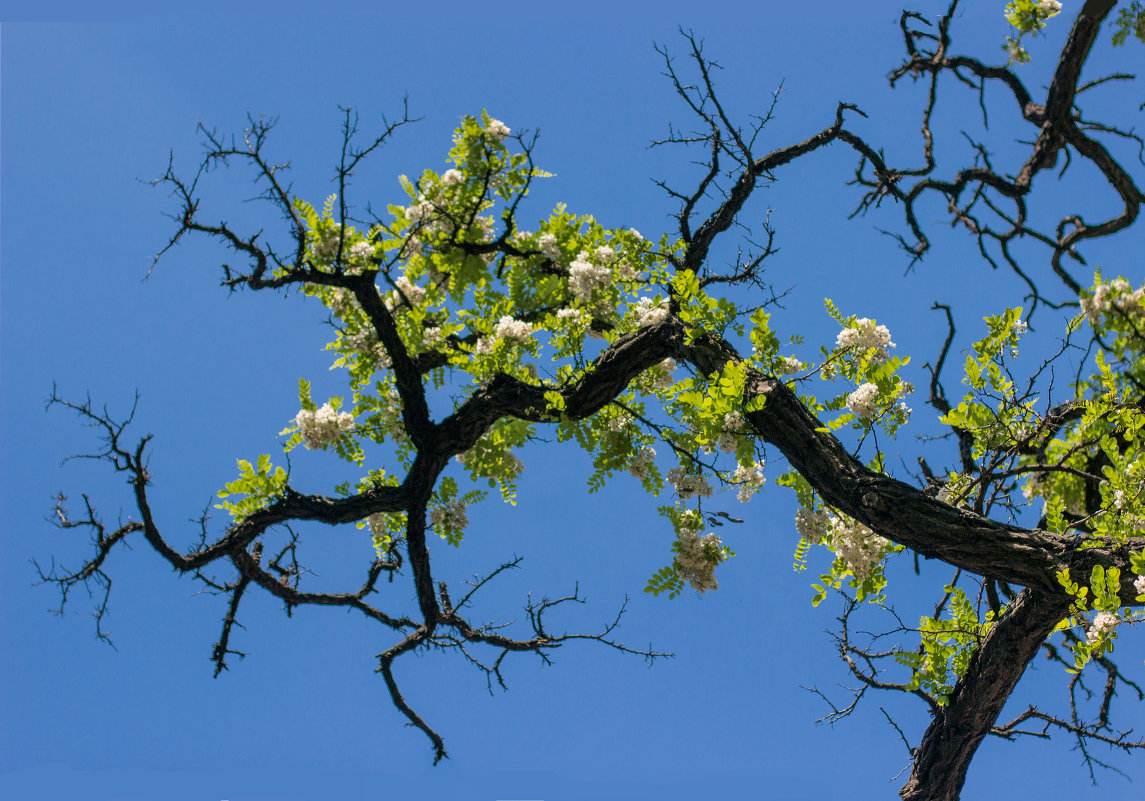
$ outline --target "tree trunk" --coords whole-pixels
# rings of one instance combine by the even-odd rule
[[[971,760],[979,745],[996,721],[1013,689],[1047,637],[1068,612],[1068,602],[1027,589],[1022,591],[991,629],[972,658],[965,675],[957,682],[946,706],[941,708],[926,731],[914,757],[914,765],[909,780],[899,792],[903,801],[957,801]]]

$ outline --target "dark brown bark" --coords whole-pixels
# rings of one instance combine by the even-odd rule
[[[764,408],[746,415],[758,436],[777,448],[830,506],[865,524],[880,535],[929,557],[989,578],[1036,589],[1051,598],[1063,592],[1054,574],[1068,568],[1074,580],[1087,584],[1094,565],[1117,566],[1126,576],[1131,573],[1129,555],[1145,548],[1145,538],[1135,537],[1117,549],[1099,548],[1079,549],[1076,536],[1007,525],[931,498],[917,488],[869,469],[853,457],[782,381],[754,372],[748,376],[745,401],[762,395],[766,400]],[[739,359],[728,343],[703,337],[680,353],[707,376],[721,369],[727,361]],[[1135,591],[1126,582],[1121,595],[1123,604],[1136,606]]]
[[[1028,664],[1037,654],[1044,640],[1067,613],[1068,605],[1060,596],[1050,597],[1033,590],[1023,590],[989,632],[972,657],[966,673],[959,681],[944,707],[939,708],[915,753],[911,776],[899,793],[905,801],[957,801],[971,761],[977,748],[993,725]]]

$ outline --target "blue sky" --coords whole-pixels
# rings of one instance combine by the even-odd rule
[[[896,791],[908,756],[880,706],[916,741],[927,721],[921,705],[875,696],[835,727],[815,724],[828,710],[805,686],[845,700],[848,678],[829,637],[839,603],[810,608],[812,571],[792,572],[794,501],[773,483],[746,508],[729,495],[724,505],[746,522],[722,533],[739,555],[719,571],[720,591],[668,601],[640,591],[667,559],[672,533],[628,476],[590,496],[585,457],[552,443],[529,446],[516,508],[490,501],[476,509],[463,547],[435,546],[435,573],[453,585],[519,554],[525,561],[477,606],[487,619],[519,621],[527,593],[561,595],[578,586],[589,602],[559,620],[570,628],[597,629],[631,596],[620,639],[676,653],[651,667],[593,644],[566,645],[548,668],[525,656],[507,663],[510,691],[489,696],[483,678],[450,653],[406,657],[396,670],[408,701],[444,736],[452,758],[433,768],[429,744],[391,707],[374,658],[390,644],[384,633],[341,611],[300,609],[288,620],[275,601],[251,594],[232,644],[250,655],[215,680],[209,659],[226,603],[173,573],[143,543],[113,552],[110,630],[118,651],[96,640],[88,600],[77,593],[64,617],[54,617],[55,589],[35,586],[31,559],[77,565],[87,542],[47,524],[53,493],[89,494],[107,523],[131,514],[127,487],[99,463],[59,460],[94,447],[93,433],[61,411],[43,412],[50,389],[124,413],[139,390],[137,434],[151,433],[154,509],[173,542],[193,544],[193,519],[234,474],[234,459],[278,452],[275,436],[297,411],[297,378],[313,379],[316,397],[344,392],[340,374],[328,372],[322,313],[305,299],[220,289],[220,250],[193,239],[167,256],[144,282],[152,257],[172,233],[172,200],[145,183],[174,162],[191,170],[199,155],[196,121],[237,133],[249,113],[279,116],[270,151],[293,164],[294,193],[320,204],[337,158],[339,104],[354,106],[367,132],[408,96],[412,115],[424,117],[373,158],[353,185],[358,203],[402,202],[397,175],[442,168],[456,119],[485,109],[514,128],[543,131],[534,157],[555,176],[538,186],[523,216],[540,219],[559,201],[610,226],[634,226],[650,238],[667,229],[675,206],[650,179],[690,180],[689,154],[646,146],[688,118],[665,78],[653,42],[685,55],[678,27],[692,28],[721,65],[721,95],[739,118],[763,111],[782,81],[783,94],[763,147],[783,146],[829,125],[837,100],[857,103],[872,117],[854,128],[905,163],[918,163],[919,86],[890,91],[883,76],[900,61],[897,9],[888,4],[710,4],[553,7],[410,5],[396,11],[280,5],[181,15],[118,6],[98,21],[5,22],[1,28],[3,213],[0,381],[3,425],[0,707],[0,795],[41,799],[299,801],[367,796],[493,799],[876,798]],[[981,316],[1021,302],[1021,286],[981,264],[968,237],[949,234],[938,205],[926,219],[939,248],[912,272],[881,228],[898,229],[896,212],[847,221],[858,196],[844,185],[856,163],[851,151],[835,149],[792,164],[749,210],[758,221],[770,207],[780,247],[768,277],[790,294],[775,326],[807,337],[805,360],[835,336],[822,297],[889,326],[918,386],[946,331],[931,302],[954,303],[964,347]],[[1030,797],[1130,797],[1138,788],[1107,772],[1095,790],[1065,738],[1052,743],[985,741],[970,772],[964,798],[985,797],[1017,780]],[[304,530],[316,588],[355,586],[373,551],[353,526]],[[957,24],[955,38],[964,50],[997,60],[1006,30],[998,2],[976,3]],[[211,182],[208,214],[259,225],[248,176],[232,171]],[[1011,707],[1062,708],[1066,675],[1047,662],[1029,673]],[[894,573],[905,616],[923,613],[944,573],[911,579],[904,562]],[[342,469],[324,453],[295,459],[298,485],[328,492]],[[939,118],[953,126],[975,125],[974,100],[945,83],[953,107]],[[1139,66],[1139,50],[1095,54],[1092,75]],[[1031,85],[1039,85],[1064,28],[1032,50]],[[1091,254],[1139,283],[1125,263],[1130,235]],[[920,450],[909,429],[887,449],[900,473]],[[1123,636],[1117,654],[1139,670],[1145,648]],[[920,393],[913,400],[919,432],[934,431]],[[1140,783],[1142,762],[1112,760]],[[1124,725],[1142,709],[1125,704]]]

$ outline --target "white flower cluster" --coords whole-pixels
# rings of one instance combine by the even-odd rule
[[[426,296],[426,289],[411,282],[406,276],[402,275],[397,278],[395,282],[398,289],[387,294],[384,304],[388,310],[393,311],[406,305],[406,301],[413,306],[421,305]]]
[[[570,266],[569,290],[581,301],[588,302],[594,289],[608,285],[612,279],[612,272],[607,266],[593,264],[588,253],[582,251]]]
[[[868,527],[854,520],[845,521],[841,518],[835,518],[832,522],[832,545],[837,557],[844,561],[856,579],[861,582],[870,576],[877,564],[881,561],[884,550],[890,544],[888,540],[873,533]]]
[[[366,240],[362,240],[349,247],[347,252],[350,259],[355,262],[358,262],[366,266],[371,266],[375,250],[374,245]]]
[[[803,507],[796,512],[795,522],[798,533],[813,544],[823,544],[833,549],[837,557],[844,561],[856,580],[861,582],[870,576],[882,559],[883,553],[890,543],[887,539],[875,534],[869,528],[855,520],[833,515],[825,511],[817,511]]]
[[[558,320],[569,321],[574,325],[581,328],[588,329],[591,324],[591,317],[587,311],[583,309],[562,308],[558,310],[556,316]]]
[[[965,505],[966,500],[964,493],[966,486],[965,482],[961,481],[949,481],[939,489],[936,497],[938,501],[956,507]]]
[[[506,450],[496,449],[490,446],[488,440],[482,439],[469,450],[454,457],[458,463],[468,466],[475,476],[494,479],[504,482],[514,482],[524,470],[525,465],[516,455]],[[475,460],[473,465],[468,465],[471,459]]]
[[[538,240],[538,244],[543,254],[554,262],[558,262],[562,254],[558,244],[557,237],[551,233],[545,233],[540,236]]]
[[[1133,585],[1135,589],[1139,595],[1145,595],[1145,574],[1136,578]]]
[[[426,346],[431,347],[435,347],[445,343],[446,339],[446,334],[442,327],[438,326],[430,326],[423,329],[423,341]]]
[[[656,455],[656,451],[652,447],[644,446],[637,455],[633,457],[629,464],[628,469],[629,473],[640,480],[646,478],[653,463]]]
[[[309,247],[312,258],[318,262],[331,262],[337,254],[342,230],[341,225],[321,226],[315,233],[316,241],[312,242]]]
[[[466,513],[466,504],[458,500],[454,500],[435,507],[430,510],[430,522],[435,527],[441,526],[448,530],[457,531],[465,529],[469,523]]]
[[[712,488],[706,479],[702,476],[688,473],[680,466],[669,471],[667,478],[668,482],[672,484],[680,498],[685,500],[694,496],[705,497],[710,497],[712,493]]]
[[[634,425],[632,417],[624,412],[622,412],[609,419],[607,425],[610,432],[617,433],[625,433]]]
[[[908,381],[902,381],[899,386],[897,396],[900,400],[897,404],[897,412],[903,422],[907,421],[912,413],[912,409],[908,406],[903,398],[913,393],[915,389],[914,385]]]
[[[442,184],[446,186],[454,186],[460,184],[463,179],[463,175],[461,171],[453,168],[447,170],[442,174],[441,179]]]
[[[795,518],[796,529],[799,534],[813,544],[818,544],[825,541],[829,537],[831,528],[831,516],[825,511],[818,511],[802,506],[797,512]]]
[[[708,533],[701,538],[697,530],[681,528],[678,535],[678,545],[675,558],[675,564],[677,575],[688,582],[694,589],[701,593],[707,590],[718,590],[718,583],[714,576],[715,567],[726,558],[720,538],[713,533]]]
[[[641,297],[635,307],[637,318],[637,323],[639,327],[647,327],[658,323],[665,319],[668,313],[668,305],[666,300],[654,301],[650,298],[646,297]]]
[[[741,487],[736,496],[740,502],[746,503],[765,485],[766,479],[763,471],[764,465],[761,461],[751,466],[738,466],[731,477],[731,481]]]
[[[511,131],[502,121],[493,118],[485,130],[485,131],[494,141],[501,142],[510,135]]]
[[[408,442],[408,435],[405,429],[403,419],[403,410],[399,396],[393,382],[379,383],[378,388],[379,392],[378,397],[381,403],[380,416],[378,424],[384,435],[396,444],[402,444]]]
[[[1098,612],[1094,617],[1092,624],[1087,631],[1086,638],[1088,644],[1093,645],[1111,635],[1120,621],[1114,613],[1106,612]]]
[[[324,449],[334,442],[345,432],[354,426],[354,416],[346,412],[336,412],[328,402],[315,411],[301,410],[294,419],[294,424],[299,428],[305,447],[309,449]]]
[[[1081,309],[1093,325],[1099,324],[1102,316],[1115,310],[1124,314],[1145,318],[1145,308],[1140,304],[1145,294],[1145,286],[1134,291],[1128,281],[1122,278],[1117,278],[1107,283],[1099,284],[1095,289],[1092,298],[1081,298]]]
[[[1055,15],[1062,10],[1062,4],[1057,0],[1040,0],[1038,7],[1041,12],[1047,17]]]
[[[675,359],[667,358],[660,363],[649,368],[639,375],[633,383],[633,387],[640,392],[648,394],[670,387],[674,382],[673,373],[677,366]]]
[[[867,382],[858,387],[855,391],[849,394],[846,401],[847,408],[862,420],[871,420],[877,414],[878,408],[877,404],[879,393],[878,387],[874,383]]]
[[[341,288],[334,288],[328,298],[327,305],[336,316],[345,318],[356,306],[356,299],[352,290]]]
[[[405,212],[407,220],[414,225],[432,222],[437,212],[437,210],[432,203],[424,199],[419,199],[419,201],[406,208]]]
[[[887,349],[897,347],[891,339],[890,333],[885,325],[875,325],[874,321],[868,318],[858,318],[851,327],[845,328],[837,335],[837,347],[843,349],[853,349],[863,353],[874,350],[870,358],[873,363],[878,364],[886,361],[888,357]]]
[[[389,367],[391,363],[388,353],[378,339],[375,329],[368,323],[363,323],[355,333],[343,333],[343,343],[358,354],[360,358],[376,363],[383,367]]]
[[[507,315],[500,318],[495,328],[494,332],[497,337],[503,339],[516,342],[520,344],[526,344],[533,333],[533,326],[529,323],[523,321],[519,321]]]
[[[776,366],[779,375],[788,375],[800,372],[807,366],[795,356],[783,356]]]
[[[738,439],[734,432],[740,431],[743,427],[743,420],[742,413],[737,410],[725,414],[724,419],[724,429],[717,438],[715,445],[724,453],[733,453],[737,450]],[[709,448],[707,452],[711,452]]]

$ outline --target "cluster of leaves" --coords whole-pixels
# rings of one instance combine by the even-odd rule
[[[1030,56],[1021,43],[1023,37],[1041,32],[1045,27],[1046,21],[1060,13],[1062,4],[1053,0],[1011,0],[1004,9],[1005,17],[1017,32],[1017,36],[1007,37],[1004,49],[1008,52],[1010,61],[1023,64],[1030,62]]]
[[[1145,416],[1138,399],[1145,370],[1144,299],[1121,277],[1106,283],[1097,271],[1092,289],[1082,293],[1082,312],[1068,324],[1062,350],[1043,365],[1020,391],[1009,368],[1027,328],[1017,307],[986,318],[986,335],[968,351],[963,370],[968,393],[940,419],[968,441],[978,474],[952,472],[939,497],[954,505],[970,503],[981,512],[998,503],[1016,510],[1041,498],[1044,504],[1040,525],[1051,531],[1077,534],[1080,548],[1116,548],[1145,526],[1145,451],[1142,434]],[[1095,640],[1087,635],[1088,611],[1119,614],[1119,570],[1097,565],[1084,586],[1062,570],[1057,581],[1074,600],[1069,617],[1059,624],[1059,631],[1082,627],[1082,636],[1065,637],[1062,645],[1072,652],[1076,671],[1112,647],[1113,633]],[[1084,325],[1091,326],[1097,347],[1092,354],[1093,371],[1073,382],[1071,399],[1043,409],[1034,381],[1070,348],[1070,338]],[[1145,556],[1133,555],[1134,564],[1145,568]]]
[[[256,466],[245,460],[237,460],[239,474],[238,478],[226,484],[224,489],[218,491],[217,496],[222,499],[234,496],[242,496],[236,501],[223,500],[216,508],[224,509],[231,514],[235,522],[240,522],[254,512],[263,507],[283,492],[289,479],[286,470],[280,466],[272,470],[271,457],[266,454],[258,456]]]
[[[905,686],[908,691],[923,690],[940,706],[945,706],[955,682],[965,673],[972,655],[992,625],[995,617],[993,610],[988,610],[981,621],[976,607],[959,587],[948,584],[944,589],[947,594],[944,601],[949,611],[946,618],[939,617],[940,612],[936,612],[934,617],[921,617],[919,629],[921,643],[917,651],[909,652],[900,650],[895,653],[895,661],[911,670],[911,677]]]

